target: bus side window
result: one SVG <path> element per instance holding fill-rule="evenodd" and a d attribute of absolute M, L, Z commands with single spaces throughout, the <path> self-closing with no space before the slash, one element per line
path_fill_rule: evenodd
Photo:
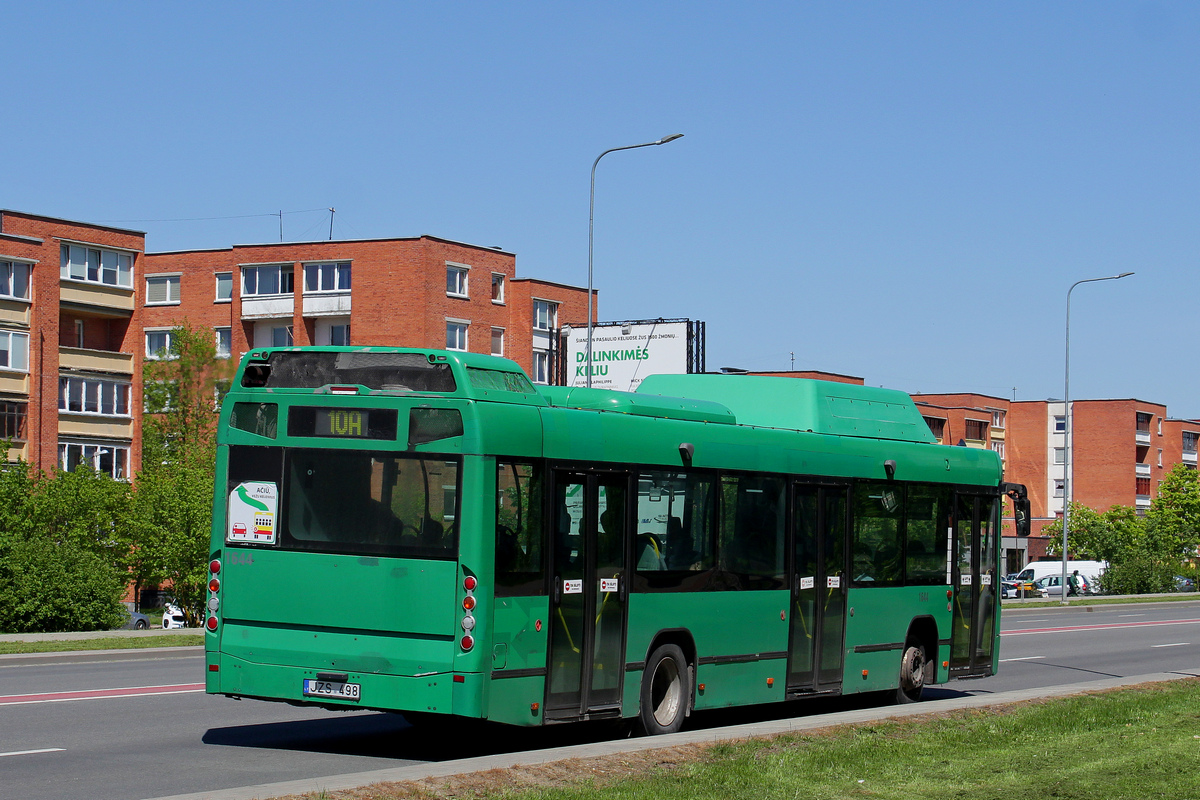
<path fill-rule="evenodd" d="M 905 581 L 907 585 L 937 585 L 946 583 L 946 531 L 949 527 L 952 497 L 951 490 L 945 487 L 929 486 L 914 486 L 909 488 L 906 507 L 906 558 Z"/>
<path fill-rule="evenodd" d="M 784 560 L 785 485 L 782 479 L 772 477 L 744 476 L 724 476 L 722 480 L 722 503 L 721 558 L 724 570 L 739 577 L 739 587 L 760 589 L 777 588 L 783 584 Z"/>
<path fill-rule="evenodd" d="M 857 484 L 853 493 L 853 561 L 851 577 L 855 584 L 875 586 L 899 584 L 903 578 L 901 536 L 904 513 L 904 486 L 893 483 L 866 482 Z"/>
<path fill-rule="evenodd" d="M 544 594 L 542 547 L 542 473 L 540 465 L 500 461 L 497 466 L 496 543 L 495 559 L 496 593 L 502 597 Z"/>

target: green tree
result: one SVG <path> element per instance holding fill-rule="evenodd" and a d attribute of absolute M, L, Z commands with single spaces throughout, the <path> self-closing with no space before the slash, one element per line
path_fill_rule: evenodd
<path fill-rule="evenodd" d="M 120 601 L 125 589 L 125 564 L 130 510 L 128 485 L 84 467 L 74 472 L 34 473 L 21 461 L 0 472 L 0 624 L 0 631 L 17 632 L 92 630 L 112 628 L 122 619 Z"/>
<path fill-rule="evenodd" d="M 186 322 L 171 331 L 171 349 L 157 360 L 149 362 L 144 371 L 145 414 L 143 420 L 142 467 L 135 480 L 135 501 L 140 521 L 140 547 L 148 551 L 134 560 L 140 580 L 168 580 L 177 602 L 193 619 L 201 613 L 207 576 L 206 568 L 212 519 L 213 487 L 217 417 L 215 411 L 218 384 L 225 377 L 226 362 L 216 359 L 215 341 L 210 329 L 190 327 Z"/>
<path fill-rule="evenodd" d="M 1164 478 L 1158 489 L 1158 494 L 1149 511 L 1147 517 L 1156 545 L 1162 549 L 1165 558 L 1177 558 L 1180 563 L 1195 559 L 1200 541 L 1200 472 L 1178 463 Z"/>

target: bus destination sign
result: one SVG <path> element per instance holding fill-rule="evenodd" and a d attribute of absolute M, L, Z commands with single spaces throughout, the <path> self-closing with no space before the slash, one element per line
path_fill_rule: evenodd
<path fill-rule="evenodd" d="M 341 407 L 315 407 L 293 406 L 289 412 L 288 431 L 289 436 L 387 440 L 395 440 L 397 425 L 397 411 L 393 409 L 376 409 Z"/>

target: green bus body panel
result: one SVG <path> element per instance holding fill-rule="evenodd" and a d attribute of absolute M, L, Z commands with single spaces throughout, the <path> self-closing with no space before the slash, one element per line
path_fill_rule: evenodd
<path fill-rule="evenodd" d="M 371 640 L 373 648 L 394 640 L 396 650 L 384 653 L 385 660 L 411 661 L 404 651 L 409 646 L 401 636 L 434 637 L 451 642 L 456 625 L 456 564 L 452 562 L 270 550 L 265 548 L 226 548 L 223 553 L 221 610 L 225 626 L 223 645 L 228 651 L 239 639 L 229 633 L 237 624 L 248 625 L 266 641 L 301 628 L 318 632 L 307 636 L 311 652 L 328 652 L 330 648 L 313 646 L 312 636 L 347 637 L 336 651 L 346 656 L 360 656 L 352 642 Z M 436 668 L 427 664 L 404 669 L 370 670 L 404 674 Z M 302 664 L 306 661 L 259 659 L 267 663 Z M 448 654 L 437 668 L 448 669 Z"/>
<path fill-rule="evenodd" d="M 684 375 L 652 375 L 643 380 L 637 392 L 687 398 L 701 398 L 721 404 L 732 412 L 740 425 L 780 428 L 830 434 L 929 443 L 936 442 L 910 396 L 900 391 L 835 382 L 793 378 L 741 375 L 688 374 Z"/>
<path fill-rule="evenodd" d="M 544 596 L 529 597 L 499 597 L 494 599 L 494 615 L 490 669 L 495 672 L 546 668 L 547 662 L 548 632 L 548 598 Z M 537 621 L 542 622 L 541 631 L 537 630 Z"/>
<path fill-rule="evenodd" d="M 843 689 L 845 693 L 894 689 L 899 675 L 905 634 L 913 620 L 919 617 L 931 617 L 936 626 L 938 641 L 950 639 L 951 613 L 947 606 L 947 585 L 927 586 L 851 588 L 848 593 L 845 639 L 846 675 Z M 857 646 L 875 647 L 882 645 L 892 645 L 891 649 L 855 653 Z M 938 661 L 939 680 L 945 680 L 946 672 Z"/>
<path fill-rule="evenodd" d="M 656 417 L 719 424 L 734 424 L 737 420 L 727 408 L 711 401 L 678 397 L 666 397 L 628 392 L 596 389 L 548 386 L 541 389 L 542 393 L 552 405 L 561 407 L 621 413 L 639 416 Z"/>

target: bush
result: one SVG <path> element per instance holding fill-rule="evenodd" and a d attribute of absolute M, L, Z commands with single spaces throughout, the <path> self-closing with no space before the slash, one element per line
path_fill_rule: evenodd
<path fill-rule="evenodd" d="M 56 543 L 38 537 L 12 543 L 0 554 L 0 631 L 16 633 L 114 629 L 123 619 L 121 601 L 124 585 L 121 575 L 96 554 L 69 543 Z"/>

